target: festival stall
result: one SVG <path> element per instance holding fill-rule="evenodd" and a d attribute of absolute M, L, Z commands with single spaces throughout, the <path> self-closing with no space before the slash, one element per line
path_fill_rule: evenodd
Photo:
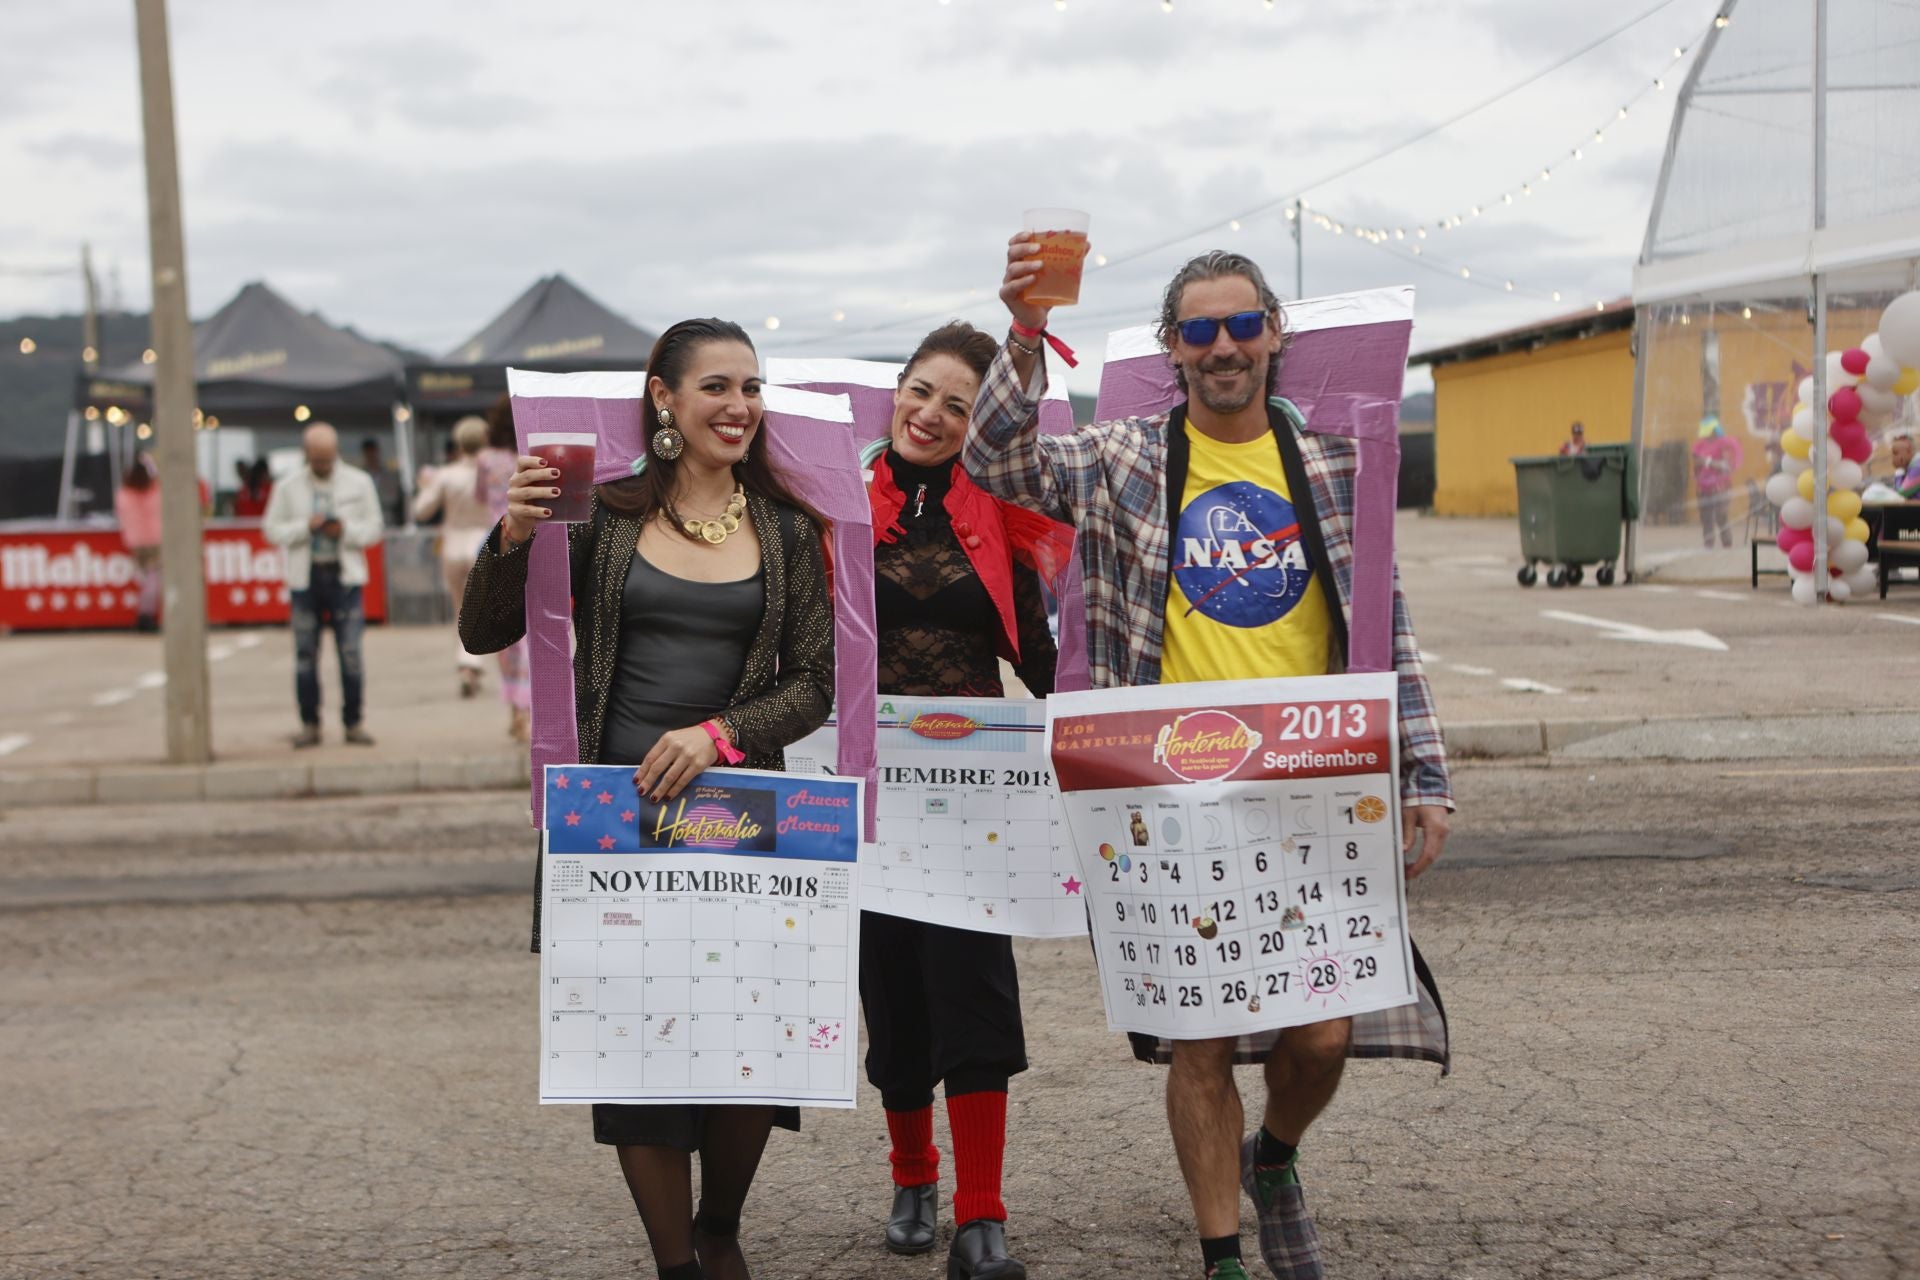
<path fill-rule="evenodd" d="M 1902 347 L 1910 303 L 1888 306 L 1920 282 L 1920 167 L 1920 88 L 1911 73 L 1911 49 L 1920 42 L 1920 10 L 1882 0 L 1792 0 L 1755 6 L 1728 0 L 1682 86 L 1634 283 L 1637 352 L 1633 441 L 1640 460 L 1642 524 L 1698 525 L 1696 548 L 1740 548 L 1743 572 L 1750 538 L 1774 564 L 1777 538 L 1798 600 L 1847 599 L 1867 586 L 1858 488 L 1889 469 L 1886 446 L 1915 420 L 1912 380 L 1902 370 L 1920 356 Z M 1629 573 L 1651 560 L 1629 531 Z"/>

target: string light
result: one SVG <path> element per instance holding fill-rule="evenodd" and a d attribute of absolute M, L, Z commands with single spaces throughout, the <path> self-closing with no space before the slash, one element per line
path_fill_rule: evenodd
<path fill-rule="evenodd" d="M 301 404 L 296 406 L 293 412 L 294 419 L 298 422 L 306 422 L 311 416 L 311 410 L 306 404 Z"/>
<path fill-rule="evenodd" d="M 146 364 L 152 364 L 156 362 L 157 358 L 157 354 L 154 349 L 148 348 L 143 351 L 142 356 L 142 362 Z"/>
<path fill-rule="evenodd" d="M 19 350 L 22 355 L 32 355 L 37 349 L 37 344 L 33 338 L 29 337 L 24 337 L 19 340 Z"/>
<path fill-rule="evenodd" d="M 1241 229 L 1241 224 L 1239 220 L 1236 219 L 1229 222 L 1229 226 L 1230 230 L 1237 232 Z"/>
<path fill-rule="evenodd" d="M 765 320 L 765 327 L 770 331 L 778 330 L 781 323 L 779 317 L 775 315 L 768 315 Z"/>

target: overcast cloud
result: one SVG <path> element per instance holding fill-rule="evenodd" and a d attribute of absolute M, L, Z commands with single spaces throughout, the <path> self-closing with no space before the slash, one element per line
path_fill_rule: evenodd
<path fill-rule="evenodd" d="M 656 328 L 690 313 L 722 313 L 757 327 L 764 351 L 869 354 L 908 347 L 929 312 L 999 323 L 994 293 L 1005 238 L 1027 205 L 1066 204 L 1090 210 L 1096 250 L 1119 256 L 1193 230 L 1175 246 L 1089 276 L 1081 307 L 1055 323 L 1071 342 L 1097 353 L 1104 331 L 1148 318 L 1159 286 L 1186 254 L 1222 244 L 1252 252 L 1291 295 L 1294 250 L 1279 208 L 1226 229 L 1233 213 L 1279 199 L 1514 82 L 1648 8 L 1606 0 L 1279 0 L 1272 12 L 1253 0 L 1069 0 L 783 0 L 544 7 L 498 0 L 324 0 L 296 7 L 223 0 L 172 0 L 174 54 L 193 312 L 205 316 L 253 278 L 358 329 L 438 353 L 469 336 L 537 276 L 558 269 L 634 321 Z M 78 279 L 5 273 L 74 261 L 83 238 L 116 270 L 124 305 L 146 305 L 144 199 L 131 7 L 125 0 L 0 1 L 0 314 L 78 310 Z M 1304 249 L 1309 295 L 1406 282 L 1419 287 L 1416 349 L 1506 327 L 1626 292 L 1671 111 L 1671 92 L 1650 99 L 1535 194 L 1424 244 L 1429 256 L 1472 267 L 1474 280 L 1407 260 L 1409 242 L 1384 248 L 1309 228 Z M 1714 0 L 1673 0 L 1651 18 L 1539 84 L 1396 156 L 1305 192 L 1310 203 L 1343 220 L 1411 228 L 1515 186 L 1609 115 L 1709 24 Z M 1559 305 L 1524 291 L 1562 290 Z"/>

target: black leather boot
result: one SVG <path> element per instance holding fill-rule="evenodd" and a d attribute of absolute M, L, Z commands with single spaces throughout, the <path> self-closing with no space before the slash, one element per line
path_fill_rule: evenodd
<path fill-rule="evenodd" d="M 938 1209 L 937 1182 L 913 1186 L 896 1186 L 893 1204 L 885 1235 L 887 1249 L 895 1254 L 916 1255 L 931 1251 L 935 1247 Z"/>
<path fill-rule="evenodd" d="M 986 1219 L 979 1219 L 962 1226 L 956 1233 L 950 1251 L 947 1275 L 949 1280 L 1026 1280 L 1027 1272 L 1023 1264 L 1007 1254 L 1003 1223 Z"/>

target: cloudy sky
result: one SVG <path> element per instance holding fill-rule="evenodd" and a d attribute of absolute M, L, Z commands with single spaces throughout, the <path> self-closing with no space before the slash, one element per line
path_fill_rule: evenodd
<path fill-rule="evenodd" d="M 334 319 L 438 354 L 468 337 L 538 275 L 561 270 L 629 318 L 656 328 L 688 314 L 724 314 L 755 326 L 766 353 L 874 354 L 908 348 L 931 316 L 1003 322 L 994 294 L 1006 237 L 1030 204 L 1090 210 L 1096 250 L 1112 257 L 1054 328 L 1094 352 L 1106 330 L 1146 320 L 1167 275 L 1192 251 L 1230 245 L 1264 262 L 1284 295 L 1293 293 L 1294 250 L 1281 205 L 1299 194 L 1346 230 L 1306 229 L 1307 295 L 1409 282 L 1419 287 L 1416 350 L 1558 313 L 1627 291 L 1672 107 L 1674 46 L 1692 45 L 1714 17 L 1709 0 L 1182 0 L 952 0 L 683 0 L 559 6 L 497 0 L 318 0 L 297 6 L 228 0 L 172 0 L 173 45 L 193 313 L 204 316 L 253 278 Z M 79 309 L 78 278 L 20 273 L 71 262 L 88 238 L 130 307 L 145 306 L 147 262 L 132 6 L 125 0 L 0 1 L 0 315 Z M 1333 175 L 1538 73 L 1645 12 L 1627 31 L 1483 111 L 1346 176 Z M 1488 212 L 1442 235 L 1435 223 L 1479 202 Z M 1380 246 L 1355 239 L 1356 225 L 1409 231 Z"/>

